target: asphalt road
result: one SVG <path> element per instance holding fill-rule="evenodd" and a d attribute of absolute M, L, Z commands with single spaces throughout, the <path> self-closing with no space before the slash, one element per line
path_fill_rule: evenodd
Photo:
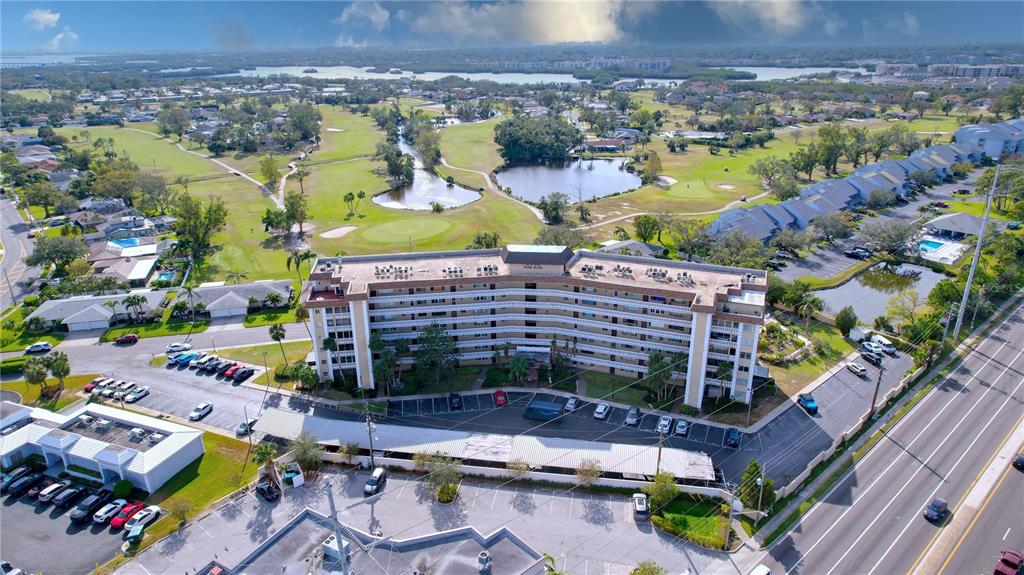
<path fill-rule="evenodd" d="M 971 574 L 986 575 L 991 573 L 1003 549 L 1024 550 L 1024 473 L 1008 465 L 995 488 L 986 499 L 984 506 L 958 541 L 957 547 L 945 560 L 938 574 Z"/>
<path fill-rule="evenodd" d="M 956 370 L 928 394 L 791 529 L 759 558 L 776 573 L 880 573 L 907 573 L 941 528 L 926 521 L 920 512 L 935 496 L 947 499 L 954 511 L 976 476 L 987 466 L 1006 436 L 1024 414 L 1024 317 L 1019 307 L 985 339 L 981 341 Z"/>
<path fill-rule="evenodd" d="M 24 258 L 31 254 L 34 247 L 33 241 L 27 237 L 30 226 L 24 221 L 13 200 L 5 196 L 0 202 L 0 240 L 3 244 L 5 251 L 0 267 L 6 277 L 0 277 L 0 308 L 5 308 L 12 303 L 12 288 L 18 301 L 30 292 L 29 286 L 32 279 L 38 276 L 39 269 L 25 265 Z"/>

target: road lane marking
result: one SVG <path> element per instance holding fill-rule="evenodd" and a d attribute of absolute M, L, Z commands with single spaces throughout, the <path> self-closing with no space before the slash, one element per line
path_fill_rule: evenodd
<path fill-rule="evenodd" d="M 492 498 L 492 502 L 490 508 L 491 509 L 493 509 L 499 489 L 496 486 L 494 489 L 494 494 Z"/>
<path fill-rule="evenodd" d="M 918 466 L 913 473 L 890 499 L 880 511 L 874 514 L 874 518 L 847 547 L 845 551 L 825 575 L 831 574 L 866 534 L 870 532 L 872 527 L 883 515 L 896 500 L 899 495 L 909 486 L 920 471 L 927 468 L 928 464 L 939 450 L 945 447 L 946 443 L 957 431 L 999 381 L 1009 370 L 1005 369 L 998 374 L 994 380 L 955 425 L 951 427 L 949 432 Z M 1023 379 L 1014 389 L 1013 393 L 1008 395 L 1002 404 L 995 411 L 975 438 L 961 454 L 947 474 L 952 473 L 985 431 L 996 417 L 1024 383 Z M 871 568 L 869 572 L 873 571 L 887 555 L 912 522 L 911 522 L 897 535 L 878 561 Z M 1023 348 L 1007 365 L 1014 365 L 1024 353 Z M 905 451 L 901 451 L 900 455 L 895 458 L 894 462 L 910 449 L 909 444 Z M 933 496 L 942 484 L 941 482 L 932 492 L 929 497 Z M 886 474 L 884 472 L 879 478 Z"/>
<path fill-rule="evenodd" d="M 789 534 L 798 526 L 803 524 L 816 510 L 821 508 L 831 495 L 835 493 L 858 469 L 855 464 L 814 506 L 793 526 L 784 533 Z M 832 530 L 853 507 L 857 503 L 854 501 L 841 515 L 807 551 L 802 553 L 800 559 L 793 567 L 786 571 L 787 575 L 804 561 L 803 560 Z M 927 399 L 940 388 L 937 384 L 913 409 L 890 430 L 889 434 L 895 433 L 906 422 L 911 420 L 914 413 L 927 403 Z M 1009 345 L 1009 340 L 1005 340 L 995 351 L 989 355 L 978 371 L 988 366 L 996 355 Z M 938 422 L 938 417 L 933 417 L 908 444 L 907 448 L 928 431 L 932 423 Z M 898 462 L 898 457 L 865 489 L 865 493 L 874 486 L 888 470 Z M 952 394 L 936 415 L 941 415 L 957 397 Z M 1024 306 L 1022 305 L 1006 318 L 996 331 L 1002 328 L 1009 320 L 1017 315 Z M 964 359 L 953 373 L 959 371 L 969 358 L 980 353 L 980 346 L 973 351 L 971 355 Z M 878 451 L 872 448 L 858 463 L 862 464 L 869 458 Z M 787 539 L 780 537 L 772 547 L 782 544 Z M 976 379 L 973 374 L 969 381 Z M 761 557 L 768 554 L 764 552 Z"/>
<path fill-rule="evenodd" d="M 1002 538 L 1002 539 L 1004 542 L 1007 538 L 1012 528 L 1010 528 L 1008 527 Z"/>
<path fill-rule="evenodd" d="M 1024 414 L 1011 426 L 1010 430 L 992 454 L 958 501 L 951 509 L 951 514 L 955 514 L 975 487 L 978 482 L 990 467 L 992 463 L 1005 446 L 1008 440 L 1013 436 L 1024 417 Z M 943 530 L 938 530 L 930 539 L 928 543 L 922 550 L 909 570 L 908 573 L 914 572 L 918 566 L 943 532 Z"/>

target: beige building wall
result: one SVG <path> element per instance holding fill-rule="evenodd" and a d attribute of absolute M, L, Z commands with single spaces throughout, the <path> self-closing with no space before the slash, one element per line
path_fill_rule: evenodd
<path fill-rule="evenodd" d="M 360 388 L 371 389 L 375 387 L 372 368 L 372 359 L 369 348 L 370 335 L 368 305 L 366 300 L 349 301 L 349 311 L 350 311 L 356 362 L 357 381 Z"/>
<path fill-rule="evenodd" d="M 685 404 L 700 409 L 703 397 L 703 384 L 705 368 L 707 360 L 708 341 L 711 328 L 711 315 L 706 313 L 694 312 L 692 323 L 692 334 L 690 342 L 689 360 L 685 398 Z"/>

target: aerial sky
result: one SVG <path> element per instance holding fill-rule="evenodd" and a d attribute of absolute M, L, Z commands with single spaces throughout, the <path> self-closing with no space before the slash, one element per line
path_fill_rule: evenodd
<path fill-rule="evenodd" d="M 858 46 L 1024 42 L 1024 2 L 984 0 L 940 1 L 896 0 L 879 1 L 757 0 L 682 0 L 663 2 L 644 0 L 513 0 L 479 1 L 458 0 L 402 2 L 364 1 L 313 2 L 301 1 L 93 1 L 55 2 L 4 0 L 0 25 L 0 52 L 72 52 L 248 50 L 334 46 L 466 46 L 579 42 L 726 45 L 815 45 Z"/>

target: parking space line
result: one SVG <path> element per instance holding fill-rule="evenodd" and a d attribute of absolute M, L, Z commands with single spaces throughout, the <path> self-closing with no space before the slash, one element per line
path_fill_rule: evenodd
<path fill-rule="evenodd" d="M 497 486 L 494 490 L 494 495 L 492 498 L 492 502 L 490 508 L 490 509 L 494 509 L 494 505 L 498 493 L 498 489 Z"/>
<path fill-rule="evenodd" d="M 212 539 L 213 537 L 211 533 L 204 528 L 201 524 L 201 522 L 197 522 L 194 524 L 210 538 Z"/>
<path fill-rule="evenodd" d="M 399 490 L 399 492 L 396 498 L 396 500 L 400 500 L 404 491 L 405 487 L 412 481 L 410 480 L 405 480 L 401 486 Z"/>
<path fill-rule="evenodd" d="M 571 519 L 572 515 L 572 512 L 574 500 L 574 495 L 571 491 L 570 494 L 570 504 L 569 513 L 568 515 Z"/>
<path fill-rule="evenodd" d="M 140 561 L 136 561 L 136 563 L 140 569 L 141 569 L 148 575 L 152 575 L 152 573 L 145 568 Z"/>

